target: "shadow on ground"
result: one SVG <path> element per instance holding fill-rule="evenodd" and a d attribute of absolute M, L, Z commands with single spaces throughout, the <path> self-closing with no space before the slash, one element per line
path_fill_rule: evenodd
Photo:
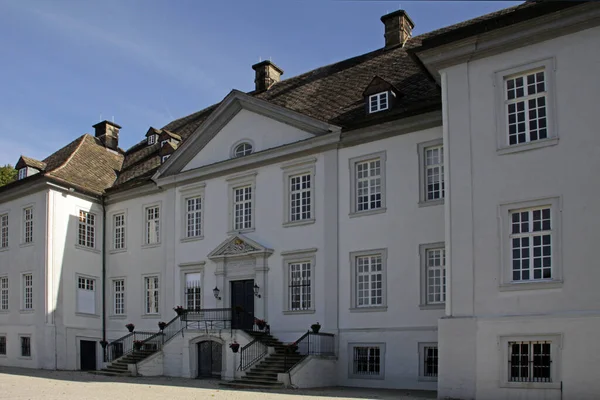
<path fill-rule="evenodd" d="M 208 380 L 165 377 L 117 377 L 98 375 L 80 371 L 62 371 L 42 370 L 7 367 L 0 367 L 0 379 L 2 374 L 9 375 L 16 375 L 36 379 L 46 379 L 84 383 L 110 383 L 152 386 L 159 386 L 180 387 L 190 389 L 194 388 L 220 392 L 244 392 L 278 394 L 289 396 L 296 396 L 326 398 L 340 398 L 378 400 L 404 399 L 409 400 L 433 399 L 437 398 L 436 391 L 403 390 L 338 387 L 310 389 L 236 389 L 220 386 L 218 380 Z"/>

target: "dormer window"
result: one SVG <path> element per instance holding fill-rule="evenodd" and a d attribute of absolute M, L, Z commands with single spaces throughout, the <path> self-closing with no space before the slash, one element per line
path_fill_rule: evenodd
<path fill-rule="evenodd" d="M 167 142 L 168 144 L 169 140 L 162 140 L 160 146 L 163 147 Z"/>
<path fill-rule="evenodd" d="M 147 140 L 148 145 L 152 145 L 156 143 L 157 137 L 157 135 L 149 135 L 148 138 L 148 142 Z"/>
<path fill-rule="evenodd" d="M 253 145 L 247 142 L 243 142 L 235 147 L 233 154 L 234 157 L 240 157 L 248 155 L 252 153 L 253 149 Z"/>
<path fill-rule="evenodd" d="M 386 91 L 369 96 L 369 113 L 373 113 L 386 110 L 389 108 L 388 93 L 390 93 Z"/>
<path fill-rule="evenodd" d="M 166 155 L 162 156 L 162 163 L 164 164 L 170 156 L 171 155 Z"/>
<path fill-rule="evenodd" d="M 27 168 L 25 167 L 20 169 L 19 168 L 18 175 L 18 180 L 19 180 L 23 179 L 27 177 Z"/>

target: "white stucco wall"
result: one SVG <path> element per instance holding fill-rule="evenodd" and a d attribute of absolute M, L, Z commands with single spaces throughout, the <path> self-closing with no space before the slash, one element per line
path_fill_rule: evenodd
<path fill-rule="evenodd" d="M 291 386 L 295 388 L 312 388 L 337 386 L 337 361 L 336 357 L 318 356 L 308 356 L 297 365 L 288 373 L 282 373 L 278 374 L 278 380 L 287 386 Z"/>
<path fill-rule="evenodd" d="M 158 352 L 136 364 L 130 364 L 129 367 L 135 374 L 143 376 L 162 376 L 164 373 L 164 356 L 163 352 Z"/>
<path fill-rule="evenodd" d="M 451 242 L 451 302 L 446 312 L 451 316 L 476 316 L 477 324 L 464 320 L 471 329 L 477 329 L 476 364 L 471 372 L 476 374 L 476 394 L 473 380 L 467 378 L 464 392 L 454 392 L 460 378 L 455 365 L 442 359 L 457 360 L 464 356 L 461 334 L 464 330 L 459 322 L 441 321 L 440 373 L 445 376 L 440 383 L 440 396 L 491 398 L 558 398 L 559 393 L 541 389 L 520 390 L 499 388 L 498 366 L 500 353 L 497 349 L 498 338 L 503 332 L 515 335 L 526 332 L 536 335 L 557 334 L 564 338 L 564 344 L 553 365 L 562 372 L 563 398 L 582 399 L 600 391 L 597 380 L 587 374 L 596 368 L 594 358 L 582 354 L 592 354 L 596 345 L 593 336 L 584 336 L 582 332 L 599 328 L 600 299 L 595 284 L 600 278 L 600 271 L 594 267 L 596 239 L 595 230 L 600 223 L 600 215 L 592 211 L 599 193 L 596 172 L 600 167 L 600 139 L 596 127 L 596 100 L 600 87 L 594 66 L 600 64 L 600 53 L 594 51 L 600 37 L 600 28 L 596 27 L 511 51 L 445 69 L 448 116 L 447 151 L 450 197 L 446 204 L 450 222 L 447 241 Z M 499 210 L 499 204 L 550 197 L 560 198 L 560 231 L 555 233 L 553 240 L 560 238 L 553 265 L 562 267 L 563 283 L 551 289 L 505 291 L 500 288 L 500 276 L 502 271 Z M 558 144 L 529 151 L 506 154 L 497 151 L 496 113 L 502 112 L 496 102 L 494 73 L 545 59 L 554 60 L 555 70 L 546 72 L 554 78 L 554 128 L 558 133 Z"/>

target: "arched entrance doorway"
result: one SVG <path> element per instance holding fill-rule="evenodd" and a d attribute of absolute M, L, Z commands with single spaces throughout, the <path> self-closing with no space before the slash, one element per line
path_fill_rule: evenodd
<path fill-rule="evenodd" d="M 198 372 L 197 377 L 200 378 L 220 378 L 222 369 L 222 344 L 210 340 L 198 342 L 197 347 Z"/>

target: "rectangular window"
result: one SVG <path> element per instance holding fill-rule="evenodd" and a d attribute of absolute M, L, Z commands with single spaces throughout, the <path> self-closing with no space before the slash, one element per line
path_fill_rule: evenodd
<path fill-rule="evenodd" d="M 24 310 L 33 310 L 33 281 L 32 274 L 23 274 L 23 300 Z"/>
<path fill-rule="evenodd" d="M 311 309 L 312 301 L 311 274 L 311 262 L 295 262 L 288 264 L 289 272 L 289 310 L 292 311 L 307 310 Z"/>
<path fill-rule="evenodd" d="M 422 355 L 423 359 L 423 367 L 422 376 L 425 377 L 436 378 L 438 375 L 438 350 L 437 346 L 429 345 L 423 347 Z"/>
<path fill-rule="evenodd" d="M 0 336 L 0 355 L 6 355 L 6 336 Z"/>
<path fill-rule="evenodd" d="M 148 145 L 152 145 L 156 143 L 157 137 L 156 135 L 151 135 L 149 136 L 148 137 Z"/>
<path fill-rule="evenodd" d="M 381 111 L 388 109 L 388 92 L 383 92 L 369 96 L 369 107 L 370 113 Z"/>
<path fill-rule="evenodd" d="M 383 275 L 382 254 L 373 254 L 375 255 L 358 256 L 355 261 L 356 265 L 356 307 L 362 307 L 379 306 L 383 305 Z"/>
<path fill-rule="evenodd" d="M 311 189 L 311 181 L 312 173 L 306 173 L 289 177 L 290 192 L 290 204 L 289 208 L 290 212 L 289 221 L 298 221 L 312 219 Z"/>
<path fill-rule="evenodd" d="M 0 216 L 0 248 L 4 248 L 8 247 L 8 214 L 4 214 Z"/>
<path fill-rule="evenodd" d="M 237 231 L 252 228 L 252 185 L 234 188 L 234 230 Z"/>
<path fill-rule="evenodd" d="M 425 162 L 425 172 L 426 186 L 425 191 L 426 197 L 426 201 L 432 200 L 443 199 L 445 196 L 444 169 L 443 146 L 428 147 L 424 150 Z"/>
<path fill-rule="evenodd" d="M 81 210 L 79 211 L 78 234 L 78 245 L 93 248 L 95 247 L 95 214 L 94 214 Z"/>
<path fill-rule="evenodd" d="M 186 199 L 186 203 L 187 207 L 186 212 L 186 238 L 198 237 L 202 236 L 202 197 L 199 196 Z"/>
<path fill-rule="evenodd" d="M 33 207 L 28 207 L 23 209 L 24 229 L 24 237 L 23 239 L 24 243 L 33 243 Z"/>
<path fill-rule="evenodd" d="M 156 244 L 160 242 L 160 210 L 159 206 L 152 206 L 146 208 L 145 224 L 146 230 L 145 234 L 146 236 L 146 244 Z"/>
<path fill-rule="evenodd" d="M 153 276 L 144 278 L 145 296 L 145 314 L 159 314 L 159 278 L 156 276 Z"/>
<path fill-rule="evenodd" d="M 91 314 L 95 314 L 96 310 L 95 304 L 96 302 L 95 295 L 95 291 L 96 287 L 94 279 L 82 277 L 78 277 L 77 302 L 77 312 L 82 313 Z"/>
<path fill-rule="evenodd" d="M 546 139 L 548 139 L 546 78 L 544 69 L 505 78 L 505 105 L 507 112 L 508 140 L 508 145 L 513 145 Z"/>
<path fill-rule="evenodd" d="M 510 212 L 510 236 L 512 263 L 512 281 L 526 281 L 552 279 L 552 231 L 551 208 L 547 206 L 528 209 L 514 210 Z"/>
<path fill-rule="evenodd" d="M 426 249 L 427 291 L 427 304 L 441 304 L 445 303 L 446 291 L 445 248 Z"/>
<path fill-rule="evenodd" d="M 117 280 L 113 280 L 113 294 L 114 298 L 113 305 L 113 311 L 114 315 L 125 315 L 125 282 L 122 278 Z"/>
<path fill-rule="evenodd" d="M 114 242 L 113 243 L 113 248 L 116 250 L 121 250 L 126 248 L 126 224 L 125 213 L 115 214 L 113 217 L 114 234 L 113 237 Z"/>
<path fill-rule="evenodd" d="M 20 337 L 21 347 L 21 356 L 24 357 L 31 357 L 31 337 L 22 336 Z"/>
<path fill-rule="evenodd" d="M 0 278 L 0 310 L 5 311 L 9 310 L 9 282 L 8 277 L 5 276 Z"/>
<path fill-rule="evenodd" d="M 357 346 L 353 348 L 353 375 L 378 376 L 382 373 L 381 364 L 381 350 L 379 346 Z"/>
<path fill-rule="evenodd" d="M 508 380 L 511 382 L 552 382 L 551 368 L 552 366 L 551 341 L 515 341 L 513 342 L 508 342 L 508 350 L 509 354 L 508 361 Z"/>
<path fill-rule="evenodd" d="M 355 165 L 356 189 L 356 211 L 358 212 L 382 208 L 382 178 L 381 159 L 375 159 L 358 162 Z"/>
<path fill-rule="evenodd" d="M 186 285 L 185 291 L 186 295 L 186 309 L 191 310 L 201 309 L 201 273 L 190 273 L 186 274 L 185 273 Z"/>
<path fill-rule="evenodd" d="M 25 167 L 20 169 L 19 168 L 18 175 L 18 180 L 19 180 L 23 179 L 27 177 L 27 168 Z"/>

